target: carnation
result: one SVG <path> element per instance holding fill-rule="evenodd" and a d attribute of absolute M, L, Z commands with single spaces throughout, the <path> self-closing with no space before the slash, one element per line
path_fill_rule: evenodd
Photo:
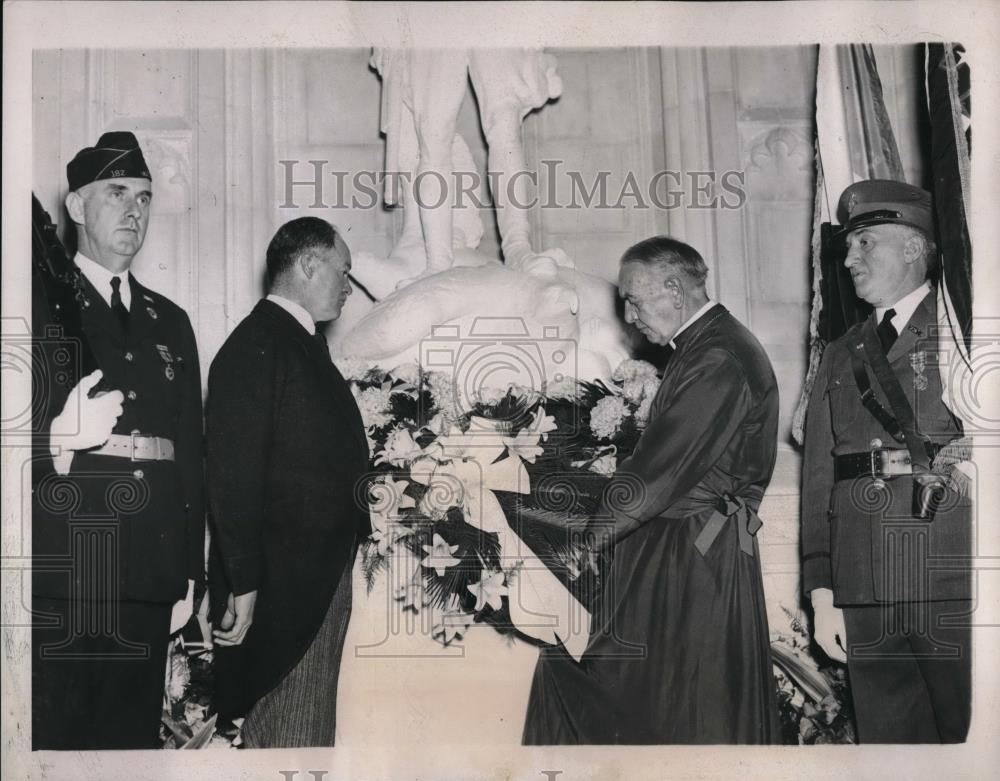
<path fill-rule="evenodd" d="M 415 386 L 419 386 L 420 380 L 420 367 L 415 363 L 409 363 L 401 364 L 394 368 L 389 374 L 396 379 L 400 380 Z"/>
<path fill-rule="evenodd" d="M 455 405 L 455 382 L 452 374 L 438 371 L 433 371 L 426 375 L 428 387 L 435 407 L 448 419 L 456 420 L 462 415 Z"/>
<path fill-rule="evenodd" d="M 575 400 L 579 397 L 582 387 L 575 379 L 565 377 L 559 380 L 548 382 L 546 385 L 546 397 L 554 399 Z"/>
<path fill-rule="evenodd" d="M 183 653 L 172 653 L 168 659 L 167 678 L 167 693 L 171 702 L 177 702 L 181 700 L 190 682 L 191 674 L 187 656 Z"/>
<path fill-rule="evenodd" d="M 610 439 L 619 429 L 625 417 L 630 414 L 625 400 L 618 396 L 606 396 L 598 401 L 590 413 L 590 428 L 597 439 Z"/>
<path fill-rule="evenodd" d="M 645 425 L 649 417 L 653 400 L 659 388 L 659 380 L 655 378 L 651 379 L 647 379 L 643 385 L 640 396 L 641 400 L 635 414 L 637 424 L 641 427 Z"/>
<path fill-rule="evenodd" d="M 632 380 L 640 380 L 652 377 L 657 377 L 657 372 L 655 366 L 646 361 L 635 359 L 626 359 L 619 364 L 612 374 L 612 379 L 619 382 L 626 382 Z"/>
<path fill-rule="evenodd" d="M 380 428 L 391 421 L 393 416 L 389 415 L 391 391 L 380 387 L 372 387 L 361 391 L 357 398 L 358 405 L 366 428 Z"/>
<path fill-rule="evenodd" d="M 372 367 L 364 359 L 352 357 L 338 357 L 335 362 L 336 366 L 343 376 L 348 380 L 359 380 L 364 378 Z"/>

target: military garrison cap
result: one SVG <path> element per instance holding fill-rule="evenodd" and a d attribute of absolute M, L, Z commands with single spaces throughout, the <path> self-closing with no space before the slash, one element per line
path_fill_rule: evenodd
<path fill-rule="evenodd" d="M 70 190 L 74 191 L 94 181 L 116 178 L 139 178 L 152 179 L 138 142 L 134 134 L 127 131 L 104 132 L 95 146 L 82 149 L 67 165 L 67 176 Z"/>

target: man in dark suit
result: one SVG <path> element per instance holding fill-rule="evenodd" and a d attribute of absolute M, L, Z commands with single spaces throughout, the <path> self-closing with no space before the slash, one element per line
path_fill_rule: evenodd
<path fill-rule="evenodd" d="M 342 238 L 329 223 L 310 216 L 288 222 L 278 230 L 267 249 L 268 294 L 226 340 L 210 369 L 207 411 L 208 470 L 214 547 L 210 569 L 219 707 L 224 716 L 247 715 L 241 732 L 246 747 L 333 746 L 338 671 L 351 605 L 351 572 L 358 542 L 370 533 L 366 504 L 355 499 L 368 467 L 368 445 L 360 413 L 347 383 L 332 362 L 319 324 L 337 319 L 350 290 L 351 255 Z"/>
<path fill-rule="evenodd" d="M 610 532 L 615 556 L 595 609 L 588 646 L 579 665 L 562 648 L 544 651 L 535 672 L 524 735 L 525 744 L 777 743 L 778 727 L 765 606 L 756 534 L 759 523 L 756 513 L 775 463 L 779 395 L 770 362 L 759 341 L 722 306 L 708 299 L 705 287 L 707 267 L 696 249 L 663 235 L 636 244 L 622 258 L 618 287 L 625 302 L 625 317 L 652 343 L 669 347 L 672 354 L 653 402 L 648 423 L 633 453 L 621 463 L 605 494 L 605 506 L 589 526 L 598 536 Z"/>
<path fill-rule="evenodd" d="M 145 239 L 152 196 L 151 176 L 135 136 L 127 131 L 104 133 L 95 147 L 81 150 L 67 166 L 69 188 L 65 206 L 77 229 L 78 249 L 68 283 L 74 292 L 59 305 L 79 306 L 80 333 L 99 368 L 68 392 L 59 382 L 74 372 L 47 372 L 37 431 L 48 438 L 48 449 L 33 462 L 33 748 L 43 749 L 157 748 L 172 605 L 204 576 L 204 533 L 201 382 L 195 338 L 187 315 L 168 299 L 142 286 L 128 270 Z M 35 328 L 40 331 L 53 311 L 44 307 L 44 297 L 33 296 Z M 40 353 L 50 369 L 59 362 L 43 342 Z"/>
<path fill-rule="evenodd" d="M 844 191 L 840 203 L 847 249 L 846 262 L 858 296 L 874 306 L 873 314 L 826 348 L 808 407 L 803 471 L 802 514 L 803 587 L 814 607 L 814 639 L 832 659 L 847 662 L 860 740 L 873 743 L 962 742 L 968 732 L 971 700 L 971 581 L 966 558 L 971 555 L 971 509 L 962 455 L 942 448 L 962 436 L 961 424 L 944 405 L 934 332 L 937 321 L 936 296 L 927 278 L 935 263 L 931 198 L 925 191 L 899 182 L 875 180 L 856 183 Z"/>

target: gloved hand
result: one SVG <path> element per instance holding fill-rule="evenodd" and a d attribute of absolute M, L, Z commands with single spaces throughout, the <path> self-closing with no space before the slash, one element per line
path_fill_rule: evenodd
<path fill-rule="evenodd" d="M 117 390 L 99 393 L 92 399 L 88 394 L 100 381 L 103 375 L 101 370 L 96 370 L 81 380 L 71 391 L 60 414 L 52 421 L 50 432 L 50 448 L 57 473 L 68 474 L 75 451 L 85 450 L 103 445 L 108 439 L 122 411 L 123 394 Z"/>
<path fill-rule="evenodd" d="M 831 590 L 826 588 L 818 588 L 810 592 L 814 615 L 813 636 L 817 643 L 830 658 L 839 662 L 846 663 L 846 648 L 847 642 L 843 611 L 833 605 L 833 595 Z"/>
<path fill-rule="evenodd" d="M 931 467 L 932 472 L 942 476 L 946 481 L 948 488 L 966 498 L 970 498 L 973 492 L 975 468 L 971 460 L 972 444 L 972 437 L 967 436 L 952 441 L 939 451 Z"/>

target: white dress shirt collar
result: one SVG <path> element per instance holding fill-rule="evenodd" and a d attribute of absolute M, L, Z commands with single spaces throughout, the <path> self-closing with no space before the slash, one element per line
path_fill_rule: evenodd
<path fill-rule="evenodd" d="M 932 290 L 929 282 L 924 282 L 921 286 L 906 295 L 892 306 L 878 307 L 875 310 L 876 323 L 880 323 L 885 312 L 891 308 L 895 310 L 892 322 L 897 334 L 902 333 L 915 311 L 927 294 Z"/>
<path fill-rule="evenodd" d="M 272 294 L 268 294 L 266 298 L 284 309 L 296 319 L 309 334 L 314 334 L 316 331 L 315 323 L 310 315 L 300 304 L 278 295 Z"/>
<path fill-rule="evenodd" d="M 78 251 L 74 258 L 74 262 L 86 278 L 102 297 L 109 306 L 111 305 L 112 288 L 111 283 L 112 278 L 117 277 L 121 280 L 120 293 L 122 302 L 126 309 L 131 309 L 131 291 L 128 271 L 123 271 L 115 274 Z"/>
<path fill-rule="evenodd" d="M 707 311 L 717 303 L 710 299 L 683 323 L 674 335 L 669 344 L 671 348 L 676 349 L 675 339 L 685 330 L 702 316 Z"/>

